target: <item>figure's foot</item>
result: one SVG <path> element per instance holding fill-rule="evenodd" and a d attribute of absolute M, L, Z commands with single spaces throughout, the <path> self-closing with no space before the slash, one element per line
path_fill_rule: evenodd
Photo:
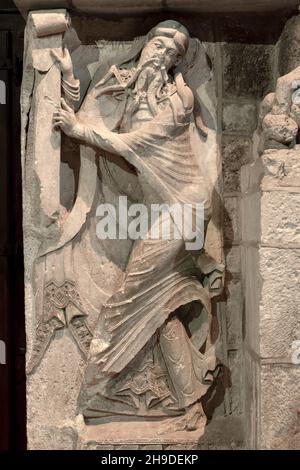
<path fill-rule="evenodd" d="M 206 417 L 203 410 L 202 406 L 200 402 L 196 402 L 188 408 L 187 407 L 185 415 L 181 418 L 180 417 L 181 423 L 177 422 L 180 428 L 180 430 L 193 431 L 197 430 L 200 425 L 206 422 Z"/>
<path fill-rule="evenodd" d="M 197 402 L 192 405 L 186 409 L 186 411 L 184 415 L 177 418 L 169 419 L 163 424 L 160 427 L 158 434 L 162 434 L 181 431 L 195 431 L 206 424 L 206 417 L 203 410 L 202 406 L 200 402 Z"/>

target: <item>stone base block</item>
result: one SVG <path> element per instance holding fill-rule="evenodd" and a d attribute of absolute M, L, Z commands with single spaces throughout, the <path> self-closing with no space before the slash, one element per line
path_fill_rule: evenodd
<path fill-rule="evenodd" d="M 163 424 L 153 421 L 111 422 L 99 425 L 87 425 L 83 427 L 79 437 L 78 446 L 78 450 L 190 450 L 197 449 L 199 441 L 204 432 L 206 422 L 205 418 L 196 431 L 175 431 L 173 425 L 175 419 L 167 419 Z"/>

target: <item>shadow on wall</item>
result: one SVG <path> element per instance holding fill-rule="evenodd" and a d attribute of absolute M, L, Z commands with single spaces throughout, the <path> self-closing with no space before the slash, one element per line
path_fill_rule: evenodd
<path fill-rule="evenodd" d="M 217 357 L 219 365 L 215 374 L 215 380 L 202 400 L 203 408 L 207 417 L 208 421 L 212 420 L 218 407 L 223 403 L 226 410 L 225 397 L 232 385 L 231 372 L 227 364 L 228 360 L 224 351 L 227 349 L 227 344 L 222 344 L 223 357 Z M 221 303 L 225 304 L 230 296 L 228 286 L 233 276 L 228 270 L 225 263 L 224 288 L 222 294 L 212 299 L 212 312 L 213 316 L 211 333 L 212 337 L 212 342 L 215 343 L 218 339 L 222 342 L 227 337 L 226 332 L 223 332 L 222 329 L 227 329 L 226 324 L 217 314 L 217 305 Z M 227 233 L 226 242 L 226 249 L 233 247 L 234 231 L 230 216 L 225 207 L 222 199 L 217 188 L 213 189 L 213 206 L 219 209 L 213 213 L 213 221 L 217 228 L 223 230 L 223 220 L 226 219 L 226 229 Z M 216 187 L 219 188 L 223 186 L 222 175 L 219 175 L 218 181 Z M 225 314 L 224 310 L 221 310 L 221 315 Z M 227 414 L 225 410 L 225 415 Z"/>

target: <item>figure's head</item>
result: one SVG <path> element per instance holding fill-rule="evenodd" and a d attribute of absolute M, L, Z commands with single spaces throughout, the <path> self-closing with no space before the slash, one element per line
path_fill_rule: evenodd
<path fill-rule="evenodd" d="M 165 67 L 168 70 L 179 64 L 186 52 L 189 44 L 189 34 L 186 28 L 176 21 L 172 21 L 168 20 L 160 23 L 150 31 L 147 42 L 142 51 L 140 61 L 142 64 L 152 59 L 160 65 Z"/>

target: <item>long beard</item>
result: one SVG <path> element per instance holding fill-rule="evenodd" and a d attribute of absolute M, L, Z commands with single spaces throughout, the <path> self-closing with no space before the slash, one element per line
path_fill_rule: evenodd
<path fill-rule="evenodd" d="M 133 94 L 135 102 L 136 107 L 138 108 L 141 97 L 146 98 L 148 103 L 149 108 L 153 116 L 156 116 L 159 108 L 158 105 L 158 99 L 161 93 L 162 88 L 165 86 L 169 78 L 167 73 L 164 67 L 156 63 L 149 63 L 151 64 L 146 64 L 141 68 L 140 72 L 137 77 L 133 90 Z"/>

